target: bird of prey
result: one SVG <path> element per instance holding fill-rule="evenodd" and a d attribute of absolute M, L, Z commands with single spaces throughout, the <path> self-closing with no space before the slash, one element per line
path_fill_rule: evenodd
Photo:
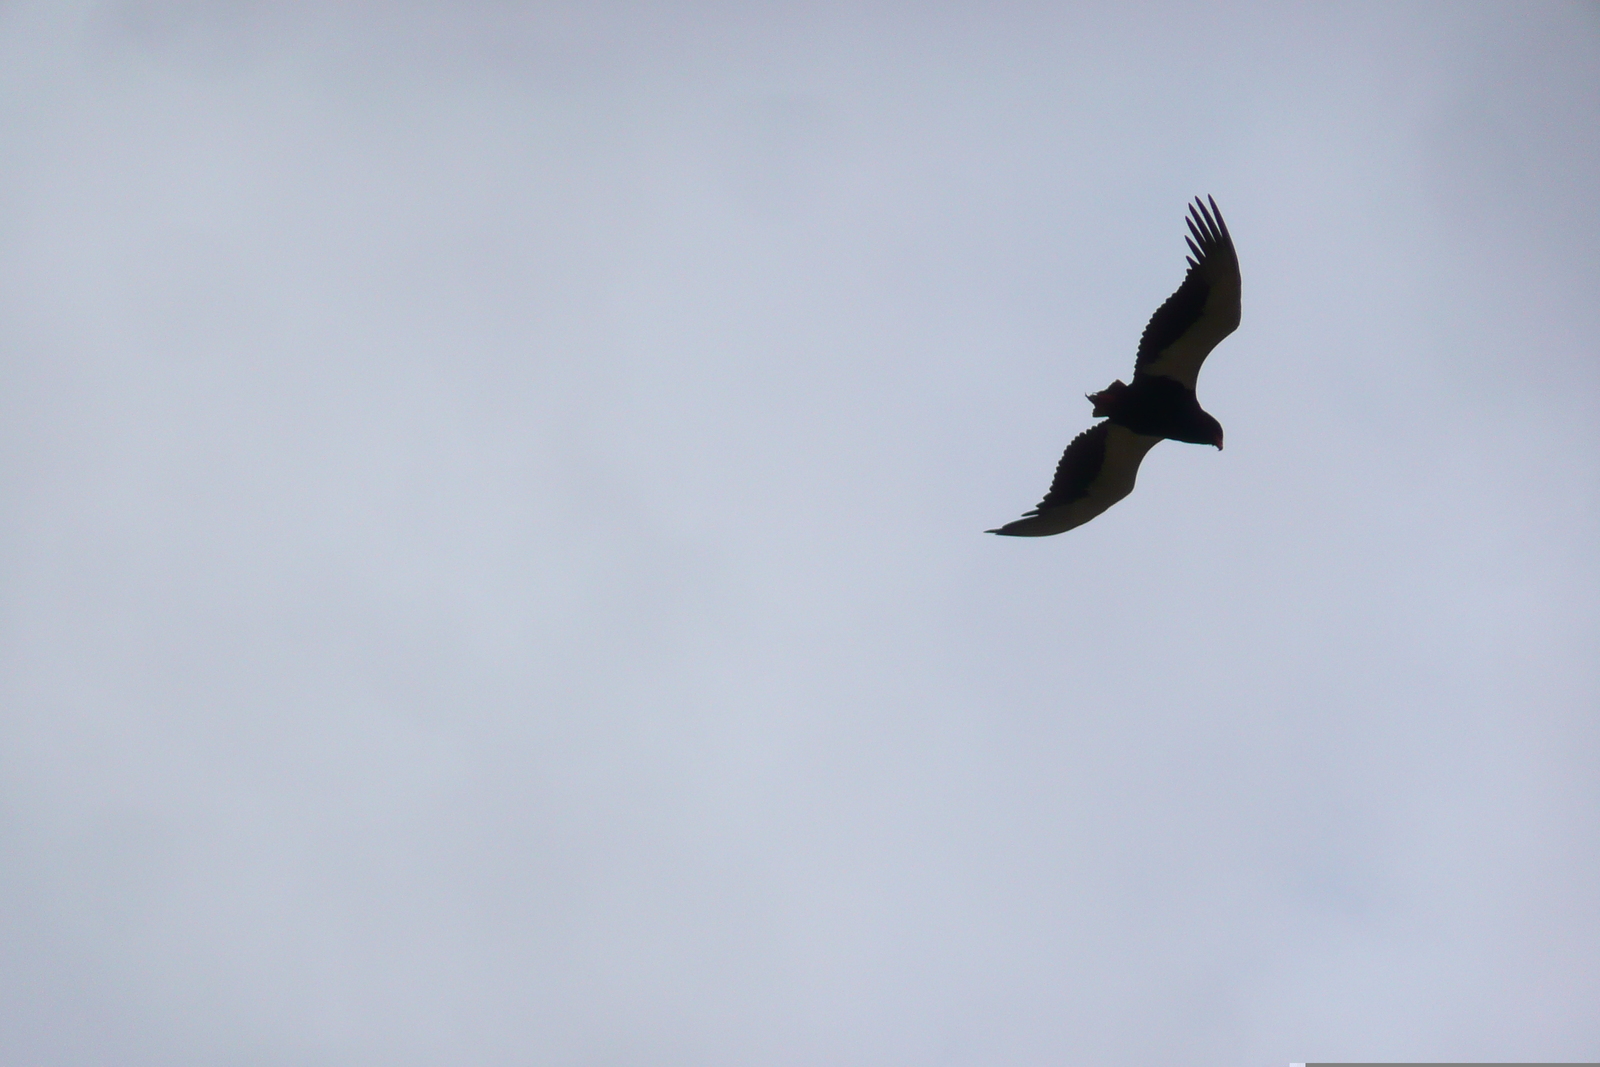
<path fill-rule="evenodd" d="M 1095 416 L 1105 418 L 1072 440 L 1061 459 L 1049 491 L 1037 507 L 1022 518 L 987 532 L 1012 536 L 1045 536 L 1065 532 L 1096 517 L 1132 492 L 1139 466 L 1147 452 L 1163 438 L 1223 448 L 1223 429 L 1216 419 L 1202 409 L 1194 393 L 1199 369 L 1213 348 L 1239 326 L 1241 285 L 1238 261 L 1231 237 L 1213 198 L 1208 205 L 1197 198 L 1188 213 L 1189 269 L 1181 286 L 1152 316 L 1141 338 L 1131 385 L 1118 380 L 1100 392 L 1088 395 Z"/>

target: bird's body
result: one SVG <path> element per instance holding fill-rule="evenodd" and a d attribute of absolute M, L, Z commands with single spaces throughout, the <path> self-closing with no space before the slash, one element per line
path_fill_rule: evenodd
<path fill-rule="evenodd" d="M 1112 422 L 1140 434 L 1198 444 L 1219 444 L 1221 426 L 1200 407 L 1194 390 L 1167 376 L 1136 373 L 1131 385 L 1125 385 L 1119 380 L 1105 390 L 1088 398 L 1095 404 L 1094 414 L 1109 417 Z"/>
<path fill-rule="evenodd" d="M 1237 328 L 1240 320 L 1240 278 L 1236 251 L 1213 199 L 1208 206 L 1197 200 L 1190 210 L 1190 269 L 1179 289 L 1155 312 L 1142 335 L 1131 385 L 1120 381 L 1089 397 L 1096 415 L 1106 419 L 1078 435 L 1065 450 L 1048 494 L 1036 509 L 1016 521 L 988 532 L 1013 536 L 1044 536 L 1060 533 L 1093 519 L 1132 491 L 1141 461 L 1162 438 L 1223 448 L 1223 431 L 1216 419 L 1202 409 L 1194 392 L 1200 367 L 1215 345 Z"/>

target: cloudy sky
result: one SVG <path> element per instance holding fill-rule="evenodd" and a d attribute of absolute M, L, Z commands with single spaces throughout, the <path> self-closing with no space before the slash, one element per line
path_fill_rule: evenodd
<path fill-rule="evenodd" d="M 1600 207 L 1600 7 L 1571 5 L 1180 6 L 1031 4 L 9 0 L 0 17 L 0 1063 L 23 1065 L 682 1065 L 1017 1065 L 1600 1059 Z M 1227 428 L 1226 452 L 1166 442 L 1146 459 L 1137 493 L 1086 527 L 1038 541 L 983 536 L 1038 502 L 1066 440 L 1091 422 L 1083 394 L 1129 373 L 1139 330 L 1182 277 L 1185 201 L 1209 192 L 1224 210 L 1244 265 L 1244 324 L 1207 363 L 1200 397 Z"/>

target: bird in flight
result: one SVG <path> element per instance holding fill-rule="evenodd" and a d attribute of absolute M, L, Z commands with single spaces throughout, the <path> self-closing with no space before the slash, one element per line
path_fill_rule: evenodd
<path fill-rule="evenodd" d="M 1163 438 L 1223 448 L 1223 430 L 1217 420 L 1201 408 L 1194 392 L 1200 367 L 1213 348 L 1239 326 L 1241 285 L 1238 261 L 1230 235 L 1213 198 L 1204 203 L 1197 198 L 1188 213 L 1189 269 L 1181 286 L 1155 311 L 1141 338 L 1131 385 L 1118 380 L 1100 392 L 1088 395 L 1095 416 L 1105 418 L 1072 440 L 1061 459 L 1048 493 L 1036 508 L 1015 521 L 986 532 L 1011 536 L 1048 536 L 1087 523 L 1132 492 L 1139 466 L 1147 452 Z"/>

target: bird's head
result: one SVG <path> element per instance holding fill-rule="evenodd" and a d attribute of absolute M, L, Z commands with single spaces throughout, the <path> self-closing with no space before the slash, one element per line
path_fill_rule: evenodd
<path fill-rule="evenodd" d="M 1190 419 L 1189 426 L 1184 427 L 1184 435 L 1172 438 L 1181 442 L 1188 442 L 1192 445 L 1214 445 L 1221 452 L 1222 444 L 1222 424 L 1208 414 L 1198 409 L 1198 404 L 1195 408 L 1194 418 Z"/>

